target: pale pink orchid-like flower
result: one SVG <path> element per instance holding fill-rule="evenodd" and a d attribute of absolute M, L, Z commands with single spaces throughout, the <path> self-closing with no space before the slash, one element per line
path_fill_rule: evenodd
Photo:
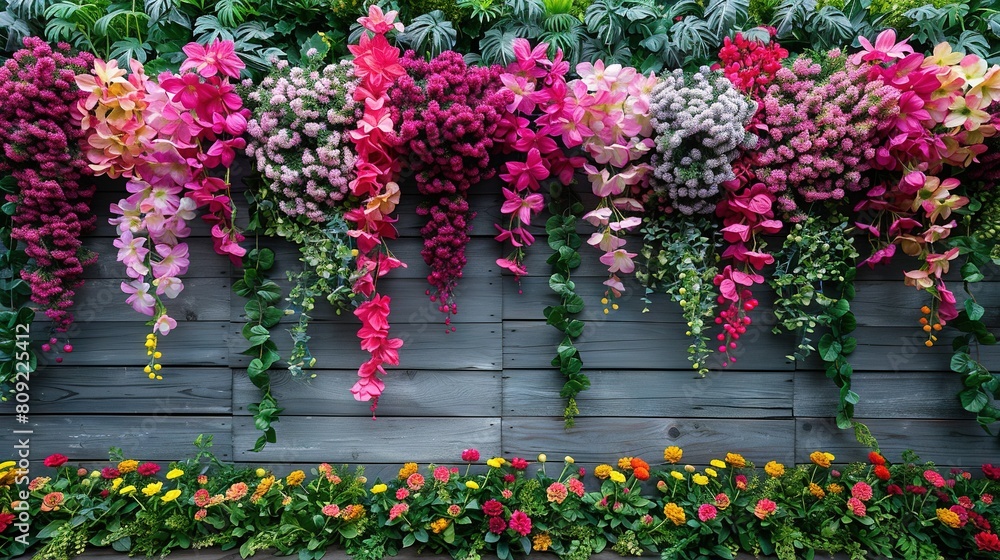
<path fill-rule="evenodd" d="M 230 41 L 216 40 L 205 46 L 195 43 L 190 43 L 182 48 L 187 58 L 180 67 L 180 73 L 193 69 L 202 76 L 207 78 L 220 74 L 237 80 L 245 66 L 236 53 L 234 43 Z"/>
<path fill-rule="evenodd" d="M 632 259 L 638 254 L 632 253 L 620 248 L 601 256 L 600 261 L 609 267 L 609 272 L 613 273 L 622 272 L 626 274 L 633 272 L 635 268 L 634 263 Z"/>
<path fill-rule="evenodd" d="M 955 247 L 942 254 L 934 253 L 928 254 L 926 258 L 929 273 L 940 279 L 942 275 L 948 273 L 950 266 L 950 261 L 956 259 L 959 253 L 959 248 Z"/>
<path fill-rule="evenodd" d="M 158 317 L 153 327 L 153 331 L 165 336 L 173 329 L 177 328 L 177 323 L 178 322 L 165 313 Z"/>
<path fill-rule="evenodd" d="M 603 230 L 605 231 L 592 233 L 587 242 L 588 244 L 599 248 L 607 253 L 613 252 L 626 244 L 626 240 L 611 234 L 611 230 Z"/>
<path fill-rule="evenodd" d="M 596 227 L 603 225 L 607 225 L 612 214 L 612 210 L 607 207 L 600 207 L 583 215 L 583 219 L 587 221 L 592 225 Z"/>
<path fill-rule="evenodd" d="M 972 131 L 976 130 L 982 125 L 991 121 L 992 116 L 983 109 L 986 105 L 984 105 L 983 98 L 974 96 L 964 96 L 958 95 L 952 102 L 949 107 L 949 111 L 944 120 L 943 125 L 948 128 L 952 128 L 961 127 L 967 130 Z"/>
<path fill-rule="evenodd" d="M 156 252 L 160 256 L 160 260 L 152 263 L 153 275 L 157 278 L 166 277 L 181 276 L 187 272 L 189 264 L 189 252 L 187 243 L 181 243 L 174 246 L 163 244 L 159 244 L 155 246 Z"/>
<path fill-rule="evenodd" d="M 360 17 L 357 21 L 366 29 L 377 34 L 385 34 L 394 29 L 396 32 L 404 32 L 404 25 L 400 22 L 394 21 L 398 15 L 397 11 L 391 11 L 383 13 L 382 9 L 377 5 L 374 4 L 369 7 L 368 15 Z"/>
<path fill-rule="evenodd" d="M 157 295 L 165 296 L 170 299 L 174 299 L 180 294 L 184 287 L 183 283 L 179 278 L 171 276 L 163 276 L 165 277 L 156 278 L 153 282 L 156 288 Z"/>
<path fill-rule="evenodd" d="M 152 316 L 154 311 L 156 301 L 154 297 L 148 293 L 150 289 L 150 284 L 138 280 L 134 280 L 128 283 L 122 282 L 121 287 L 123 292 L 130 295 L 125 302 L 129 304 L 138 312 L 145 315 Z"/>

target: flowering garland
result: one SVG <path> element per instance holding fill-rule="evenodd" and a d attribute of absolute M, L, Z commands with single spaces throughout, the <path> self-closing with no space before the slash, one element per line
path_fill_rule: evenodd
<path fill-rule="evenodd" d="M 324 297 L 340 313 L 355 295 L 350 286 L 357 271 L 352 243 L 344 216 L 348 208 L 348 182 L 354 171 L 355 159 L 347 137 L 347 129 L 358 121 L 355 113 L 360 109 L 352 96 L 358 82 L 353 77 L 353 65 L 346 61 L 336 64 L 324 65 L 325 53 L 313 48 L 301 66 L 290 67 L 287 61 L 278 61 L 272 73 L 248 94 L 248 101 L 254 105 L 253 117 L 247 125 L 251 139 L 246 152 L 253 160 L 264 182 L 256 193 L 256 209 L 260 216 L 258 222 L 266 225 L 263 233 L 277 235 L 295 243 L 299 248 L 302 271 L 287 273 L 293 284 L 288 299 L 299 312 L 299 323 L 290 330 L 295 345 L 287 361 L 292 375 L 302 375 L 302 368 L 314 365 L 308 346 L 308 324 L 317 296 Z"/>
<path fill-rule="evenodd" d="M 472 186 L 493 176 L 495 169 L 490 167 L 490 155 L 498 150 L 506 135 L 500 125 L 513 95 L 501 87 L 499 67 L 467 67 L 461 54 L 446 50 L 428 63 L 409 50 L 400 62 L 407 73 L 398 78 L 390 93 L 393 120 L 399 123 L 399 132 L 391 139 L 401 157 L 410 156 L 408 167 L 414 172 L 418 189 L 426 197 L 426 204 L 418 207 L 417 214 L 429 218 L 420 231 L 425 241 L 421 255 L 431 270 L 427 278 L 432 288 L 428 294 L 444 314 L 456 314 L 458 309 L 453 292 L 466 263 L 465 248 L 470 240 L 469 233 L 475 213 L 469 209 L 468 192 Z M 444 323 L 450 325 L 450 315 Z"/>
<path fill-rule="evenodd" d="M 206 47 L 193 43 L 183 48 L 188 57 L 181 65 L 180 74 L 161 74 L 157 82 L 147 78 L 140 62 L 132 60 L 130 76 L 113 61 L 96 60 L 90 74 L 76 75 L 77 86 L 89 94 L 80 104 L 83 128 L 87 133 L 87 156 L 94 174 L 129 178 L 126 188 L 132 195 L 111 206 L 119 238 L 113 243 L 131 281 L 120 284 L 129 304 L 138 312 L 153 317 L 149 323 L 153 328 L 145 343 L 150 360 L 144 371 L 152 378 L 161 378 L 157 334 L 166 335 L 178 324 L 167 312 L 161 297 L 176 298 L 184 287 L 180 277 L 189 269 L 188 245 L 180 241 L 191 233 L 186 223 L 200 206 L 209 210 L 202 218 L 210 224 L 215 251 L 239 264 L 246 251 L 237 244 L 244 239 L 234 226 L 232 202 L 229 196 L 228 170 L 238 151 L 246 147 L 242 137 L 249 114 L 228 79 L 237 78 L 243 66 L 229 42 L 215 42 Z M 219 166 L 226 168 L 225 179 L 212 176 L 208 171 Z"/>
<path fill-rule="evenodd" d="M 36 547 L 38 557 L 63 558 L 82 552 L 90 542 L 147 557 L 163 556 L 175 549 L 238 544 L 244 557 L 269 549 L 314 560 L 323 556 L 328 546 L 343 546 L 351 557 L 372 560 L 394 555 L 406 547 L 461 558 L 492 553 L 505 560 L 535 552 L 552 552 L 569 558 L 585 558 L 610 546 L 616 553 L 633 556 L 653 552 L 669 557 L 732 557 L 739 551 L 791 560 L 824 552 L 866 556 L 974 559 L 995 557 L 1000 548 L 994 521 L 1000 513 L 1000 467 L 983 464 L 981 480 L 961 468 L 942 472 L 907 452 L 896 464 L 874 450 L 867 461 L 835 466 L 833 453 L 813 451 L 804 465 L 788 466 L 772 459 L 760 469 L 739 453 L 724 453 L 702 465 L 682 464 L 684 449 L 674 446 L 665 447 L 659 466 L 635 456 L 624 456 L 587 471 L 568 456 L 552 465 L 542 453 L 537 459 L 490 457 L 482 466 L 479 450 L 467 449 L 460 454 L 466 467 L 405 463 L 391 479 L 367 481 L 361 469 L 318 464 L 311 477 L 299 469 L 282 476 L 266 468 L 238 467 L 214 459 L 204 438 L 198 438 L 199 456 L 167 465 L 133 460 L 113 449 L 109 465 L 94 471 L 70 465 L 68 457 L 54 453 L 43 460 L 53 476 L 35 476 L 24 489 L 13 483 L 21 473 L 11 461 L 0 463 L 0 558 L 10 559 Z M 25 503 L 30 516 L 48 528 L 21 542 L 13 503 Z"/>
<path fill-rule="evenodd" d="M 22 268 L 9 263 L 11 269 L 20 268 L 20 277 L 30 288 L 32 301 L 40 306 L 52 321 L 54 332 L 66 332 L 74 320 L 69 308 L 73 305 L 74 292 L 82 283 L 83 268 L 95 262 L 98 256 L 82 246 L 81 235 L 94 228 L 95 219 L 90 207 L 96 187 L 82 177 L 90 174 L 80 146 L 84 133 L 79 127 L 78 102 L 85 96 L 73 86 L 73 77 L 91 66 L 94 57 L 88 53 L 71 54 L 68 44 L 60 44 L 55 50 L 40 39 L 29 37 L 24 40 L 24 49 L 17 51 L 0 69 L 0 143 L 5 147 L 0 162 L 0 174 L 10 174 L 17 186 L 4 197 L 7 202 L 15 205 L 10 232 L 11 240 L 25 243 L 24 255 L 31 260 Z M 61 348 L 68 353 L 73 348 L 67 343 Z M 54 338 L 46 346 L 46 351 L 58 340 Z"/>
<path fill-rule="evenodd" d="M 354 74 L 360 81 L 353 94 L 354 100 L 363 104 L 363 115 L 349 135 L 356 152 L 355 174 L 349 185 L 352 194 L 362 199 L 363 206 L 349 211 L 344 217 L 353 227 L 347 234 L 356 239 L 359 253 L 357 257 L 358 278 L 352 287 L 354 293 L 367 299 L 353 311 L 363 324 L 358 333 L 362 349 L 372 354 L 370 359 L 360 366 L 358 373 L 360 378 L 350 390 L 357 401 L 372 401 L 371 408 L 373 415 L 384 386 L 378 374 L 385 375 L 384 364 L 399 365 L 398 349 L 404 344 L 400 338 L 390 339 L 388 319 L 391 299 L 376 292 L 377 279 L 404 264 L 389 253 L 384 242 L 397 236 L 391 215 L 400 199 L 399 187 L 392 179 L 398 167 L 390 148 L 389 137 L 394 125 L 389 104 L 388 92 L 393 82 L 406 72 L 400 63 L 400 50 L 389 45 L 386 35 L 390 30 L 403 31 L 402 23 L 393 23 L 397 14 L 394 10 L 384 14 L 378 6 L 371 5 L 367 16 L 357 19 L 364 29 L 357 44 L 348 46 L 353 56 Z"/>

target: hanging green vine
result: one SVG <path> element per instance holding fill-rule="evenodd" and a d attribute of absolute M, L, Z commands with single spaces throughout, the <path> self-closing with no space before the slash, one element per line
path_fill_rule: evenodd
<path fill-rule="evenodd" d="M 550 200 L 549 209 L 552 216 L 546 221 L 546 231 L 550 248 L 554 251 L 547 261 L 552 271 L 548 285 L 560 298 L 559 305 L 547 306 L 543 311 L 547 324 L 551 325 L 565 335 L 557 348 L 557 354 L 551 363 L 567 378 L 559 395 L 568 400 L 564 412 L 565 425 L 568 429 L 574 425 L 574 418 L 579 413 L 575 397 L 590 386 L 589 378 L 581 371 L 583 363 L 579 351 L 573 342 L 582 334 L 585 323 L 576 317 L 584 308 L 584 300 L 575 292 L 575 284 L 571 279 L 572 270 L 578 268 L 582 261 L 579 251 L 582 241 L 575 228 L 584 208 L 571 191 L 560 184 L 554 182 L 550 188 Z"/>
<path fill-rule="evenodd" d="M 19 275 L 28 264 L 29 258 L 24 250 L 12 236 L 13 223 L 12 219 L 16 210 L 16 202 L 4 202 L 6 195 L 14 195 L 17 191 L 17 183 L 12 176 L 0 178 L 0 233 L 0 401 L 7 401 L 19 381 L 27 382 L 30 375 L 37 368 L 37 356 L 30 346 L 28 340 L 29 329 L 35 314 L 29 305 L 31 292 L 29 286 Z"/>
<path fill-rule="evenodd" d="M 703 376 L 709 371 L 707 364 L 713 349 L 709 348 L 711 329 L 706 326 L 705 321 L 711 321 L 715 314 L 716 296 L 713 280 L 717 273 L 717 243 L 702 233 L 713 230 L 706 219 L 660 215 L 652 221 L 647 220 L 642 231 L 645 235 L 643 245 L 640 251 L 644 266 L 636 271 L 636 276 L 645 287 L 646 297 L 642 300 L 647 304 L 642 313 L 649 312 L 649 295 L 657 291 L 670 295 L 681 307 L 687 329 L 685 334 L 693 340 L 687 351 L 693 369 Z"/>

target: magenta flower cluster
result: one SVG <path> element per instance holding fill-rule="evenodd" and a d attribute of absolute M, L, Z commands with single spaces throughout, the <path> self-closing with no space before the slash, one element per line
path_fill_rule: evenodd
<path fill-rule="evenodd" d="M 311 222 L 326 223 L 337 204 L 345 198 L 356 158 L 345 131 L 360 119 L 353 93 L 357 86 L 352 64 L 348 61 L 321 67 L 320 61 L 310 59 L 304 67 L 289 67 L 288 61 L 279 61 L 273 74 L 265 78 L 248 96 L 248 100 L 257 106 L 254 118 L 249 121 L 247 130 L 252 139 L 247 148 L 248 155 L 255 159 L 257 168 L 275 197 L 280 211 L 290 217 L 302 217 Z"/>
<path fill-rule="evenodd" d="M 0 142 L 4 149 L 0 162 L 0 173 L 9 173 L 17 182 L 17 194 L 7 196 L 7 201 L 18 205 L 13 220 L 12 238 L 26 243 L 25 253 L 33 260 L 21 273 L 21 277 L 31 287 L 31 299 L 45 310 L 58 332 L 65 332 L 74 319 L 69 310 L 73 303 L 74 292 L 82 283 L 83 267 L 96 262 L 97 256 L 82 246 L 81 235 L 94 228 L 95 218 L 91 211 L 91 201 L 96 189 L 84 175 L 90 175 L 87 161 L 83 156 L 80 143 L 85 134 L 80 128 L 77 103 L 87 95 L 76 88 L 73 76 L 87 70 L 93 62 L 93 56 L 86 53 L 71 55 L 67 44 L 60 44 L 54 49 L 37 37 L 24 39 L 25 48 L 16 52 L 0 69 Z"/>
<path fill-rule="evenodd" d="M 428 199 L 416 212 L 429 219 L 421 230 L 425 243 L 421 255 L 431 269 L 427 278 L 432 288 L 428 293 L 443 313 L 458 313 L 452 294 L 467 261 L 465 251 L 474 214 L 470 209 L 467 198 L 470 187 L 491 177 L 496 171 L 490 164 L 490 156 L 500 149 L 504 131 L 499 127 L 513 95 L 502 88 L 500 67 L 468 67 L 460 54 L 448 50 L 428 63 L 408 51 L 400 61 L 407 73 L 398 79 L 389 94 L 393 111 L 393 121 L 400 124 L 393 140 L 400 157 L 407 158 L 406 167 L 414 172 L 419 191 Z"/>
<path fill-rule="evenodd" d="M 766 127 L 761 144 L 753 159 L 756 175 L 777 198 L 778 209 L 795 221 L 805 215 L 801 205 L 818 201 L 843 199 L 847 192 L 863 190 L 870 185 L 864 172 L 872 168 L 877 149 L 885 140 L 898 113 L 899 91 L 879 79 L 869 80 L 869 64 L 856 64 L 844 60 L 840 51 L 832 50 L 822 62 L 802 57 L 776 73 L 775 80 L 761 101 L 759 117 Z M 844 65 L 824 79 L 824 67 Z"/>

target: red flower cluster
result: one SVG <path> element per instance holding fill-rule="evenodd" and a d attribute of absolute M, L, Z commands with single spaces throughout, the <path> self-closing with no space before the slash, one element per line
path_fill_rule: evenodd
<path fill-rule="evenodd" d="M 721 69 L 726 77 L 738 88 L 757 100 L 763 96 L 776 73 L 782 66 L 781 61 L 788 57 L 789 53 L 776 42 L 770 41 L 766 43 L 756 40 L 747 40 L 742 33 L 737 33 L 734 39 L 724 38 L 724 44 L 718 55 L 720 62 L 712 66 L 713 71 Z M 772 40 L 776 33 L 775 29 L 769 28 Z"/>
<path fill-rule="evenodd" d="M 10 174 L 17 181 L 17 191 L 5 199 L 17 205 L 13 220 L 12 238 L 26 244 L 25 254 L 33 261 L 19 273 L 31 289 L 31 299 L 45 310 L 58 332 L 65 332 L 74 320 L 68 309 L 73 305 L 74 291 L 82 285 L 83 267 L 95 262 L 98 256 L 82 246 L 81 235 L 93 229 L 96 218 L 91 211 L 91 201 L 96 189 L 92 183 L 80 181 L 84 175 L 90 175 L 88 164 L 79 146 L 86 133 L 79 127 L 80 115 L 77 104 L 88 95 L 76 89 L 74 76 L 90 69 L 94 59 L 89 53 L 69 54 L 69 45 L 61 43 L 55 50 L 39 38 L 24 38 L 25 49 L 16 52 L 0 69 L 0 143 L 3 147 L 3 155 L 0 159 L 0 174 Z"/>
<path fill-rule="evenodd" d="M 452 294 L 466 263 L 465 248 L 470 240 L 469 232 L 474 214 L 469 207 L 467 196 L 471 186 L 491 177 L 496 171 L 490 166 L 490 155 L 497 151 L 505 134 L 502 128 L 498 129 L 513 94 L 501 89 L 500 68 L 468 67 L 459 53 L 448 51 L 427 62 L 410 51 L 400 61 L 406 73 L 399 77 L 390 93 L 393 120 L 399 123 L 399 132 L 392 140 L 400 157 L 409 157 L 407 167 L 414 172 L 419 191 L 427 198 L 426 204 L 418 208 L 417 213 L 429 219 L 421 231 L 425 243 L 421 255 L 431 270 L 427 278 L 434 291 L 428 291 L 432 301 L 438 301 L 441 313 L 454 314 L 458 312 Z"/>

